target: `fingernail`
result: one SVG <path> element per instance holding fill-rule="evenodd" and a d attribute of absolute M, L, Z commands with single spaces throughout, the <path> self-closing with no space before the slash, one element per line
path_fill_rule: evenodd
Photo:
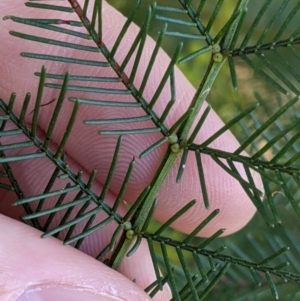
<path fill-rule="evenodd" d="M 93 292 L 83 288 L 72 288 L 61 286 L 54 286 L 50 287 L 32 287 L 23 292 L 16 300 L 17 301 L 67 301 L 65 300 L 72 301 L 83 301 L 81 300 L 90 301 L 124 301 L 116 297 L 112 297 L 106 294 Z"/>

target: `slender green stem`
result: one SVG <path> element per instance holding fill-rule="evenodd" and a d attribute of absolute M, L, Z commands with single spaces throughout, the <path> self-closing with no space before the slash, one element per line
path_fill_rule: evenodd
<path fill-rule="evenodd" d="M 209 93 L 214 82 L 224 62 L 225 61 L 217 62 L 211 61 L 208 67 L 205 75 L 200 86 L 196 92 L 192 101 L 190 107 L 194 109 L 186 121 L 179 130 L 179 140 L 185 140 L 198 113 L 206 97 Z"/>
<path fill-rule="evenodd" d="M 158 176 L 154 179 L 152 183 L 151 188 L 137 217 L 133 224 L 133 228 L 142 228 L 142 227 L 150 209 L 165 179 L 177 158 L 179 154 L 180 153 L 175 153 L 171 152 L 165 157 L 167 157 L 160 170 L 157 174 Z"/>

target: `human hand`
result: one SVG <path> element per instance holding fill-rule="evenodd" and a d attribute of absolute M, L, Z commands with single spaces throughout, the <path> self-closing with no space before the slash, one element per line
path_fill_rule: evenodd
<path fill-rule="evenodd" d="M 133 257 L 125 258 L 117 272 L 92 258 L 109 242 L 116 225 L 110 225 L 86 238 L 81 249 L 84 253 L 79 252 L 72 247 L 64 246 L 54 238 L 40 239 L 40 232 L 5 216 L 1 216 L 0 223 L 5 230 L 1 232 L 2 244 L 0 251 L 0 295 L 3 300 L 15 300 L 25 289 L 37 290 L 42 287 L 43 300 L 86 300 L 104 300 L 110 296 L 124 300 L 149 300 L 143 289 L 155 280 L 151 259 L 145 240 Z M 243 227 L 253 216 L 255 209 L 238 182 L 217 166 L 209 156 L 202 156 L 210 202 L 210 210 L 204 209 L 194 156 L 189 156 L 184 176 L 180 184 L 174 184 L 179 162 L 173 168 L 166 180 L 158 197 L 159 201 L 155 216 L 161 223 L 165 221 L 192 199 L 197 199 L 197 205 L 174 224 L 174 228 L 189 234 L 211 211 L 217 208 L 221 210 L 219 215 L 202 230 L 201 236 L 210 236 L 221 228 L 226 228 L 225 234 L 233 233 Z M 97 166 L 99 172 L 93 189 L 97 195 L 101 192 L 115 146 L 116 138 L 97 136 L 98 129 L 81 124 L 83 120 L 116 117 L 126 117 L 138 115 L 136 109 L 128 109 L 92 108 L 81 104 L 75 125 L 65 150 L 68 154 L 67 162 L 73 170 L 83 170 L 87 179 L 87 173 Z M 40 70 L 43 62 L 20 57 L 21 51 L 61 55 L 62 48 L 16 39 L 8 34 L 9 30 L 24 31 L 36 35 L 45 35 L 45 30 L 28 28 L 21 29 L 23 25 L 1 20 L 0 30 L 3 43 L 0 50 L 2 70 L 5 70 L 5 77 L 0 78 L 1 98 L 8 102 L 10 92 L 17 92 L 17 98 L 13 109 L 19 116 L 25 93 L 29 91 L 35 96 L 38 80 L 32 73 Z M 46 159 L 31 161 L 24 161 L 11 165 L 13 172 L 26 196 L 42 193 L 53 170 L 53 164 Z M 125 136 L 122 146 L 119 166 L 105 201 L 112 205 L 120 187 L 129 162 L 162 136 L 159 134 Z M 130 203 L 134 202 L 144 187 L 148 185 L 155 174 L 166 150 L 164 146 L 142 159 L 136 159 L 135 169 L 124 199 Z M 177 101 L 166 121 L 166 125 L 170 126 L 185 112 L 195 91 L 177 68 L 175 74 L 177 85 Z M 55 18 L 68 19 L 69 15 L 59 12 L 47 11 L 25 8 L 23 0 L 0 4 L 2 16 L 9 15 L 37 18 Z M 124 22 L 124 17 L 104 2 L 103 11 L 103 41 L 110 49 Z M 63 64 L 50 61 L 46 63 L 48 72 L 63 74 L 69 70 L 71 74 L 80 74 L 98 76 L 115 76 L 110 68 L 102 68 Z M 144 93 L 144 99 L 151 99 L 169 62 L 167 55 L 161 50 Z M 25 214 L 21 207 L 12 208 L 10 204 L 16 200 L 14 192 L 0 189 L 1 199 L 0 212 L 7 216 L 17 219 Z M 212 110 L 195 142 L 203 141 L 222 126 L 222 122 Z M 211 144 L 215 148 L 233 152 L 238 147 L 238 143 L 231 133 L 226 133 Z M 136 79 L 134 83 L 139 86 L 155 44 L 148 38 Z M 44 136 L 55 105 L 51 104 L 41 108 L 38 135 Z M 116 55 L 117 61 L 122 61 L 138 31 L 137 26 L 132 26 Z M 93 60 L 104 60 L 100 53 L 87 53 L 63 48 L 65 56 Z M 73 103 L 65 101 L 56 128 L 65 128 Z M 162 112 L 170 98 L 167 87 L 161 95 L 154 109 L 158 114 Z M 43 98 L 43 104 L 57 97 L 58 92 L 46 88 Z M 154 300 L 168 300 L 172 297 L 169 290 L 166 286 L 163 291 L 157 294 Z M 78 39 L 52 32 L 49 37 L 75 43 Z M 55 147 L 63 135 L 63 131 L 55 130 L 52 139 L 52 146 Z M 53 223 L 53 227 L 59 223 L 61 215 L 57 215 Z M 78 98 L 90 98 L 84 93 L 76 93 Z M 124 215 L 126 210 L 124 205 L 119 208 L 119 214 Z M 69 181 L 62 180 L 56 185 L 57 189 Z M 106 95 L 107 100 L 120 100 L 115 96 Z M 6 155 L 17 155 L 19 151 L 6 151 Z M 27 113 L 26 121 L 29 125 L 33 116 Z M 102 83 L 101 87 L 110 88 L 112 83 Z M 18 301 L 33 300 L 33 296 L 28 295 L 27 299 L 18 299 Z M 24 141 L 19 136 L 9 141 Z M 1 137 L 1 143 L 7 143 L 7 138 Z M 98 222 L 104 218 L 101 213 L 97 217 Z M 34 105 L 32 101 L 27 112 L 32 110 Z M 130 63 L 125 72 L 131 69 Z M 136 285 L 131 281 L 136 278 Z"/>

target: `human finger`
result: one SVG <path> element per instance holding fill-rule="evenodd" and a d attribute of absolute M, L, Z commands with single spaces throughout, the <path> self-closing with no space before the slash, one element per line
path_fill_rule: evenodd
<path fill-rule="evenodd" d="M 158 209 L 155 214 L 156 218 L 163 222 L 192 199 L 198 199 L 194 209 L 184 218 L 178 220 L 173 226 L 184 232 L 189 232 L 214 209 L 218 208 L 222 212 L 199 235 L 209 236 L 221 227 L 226 229 L 226 234 L 233 233 L 245 225 L 251 218 L 256 210 L 238 182 L 229 175 L 208 156 L 202 156 L 211 211 L 203 210 L 202 193 L 197 176 L 196 160 L 190 156 L 187 162 L 187 170 L 181 183 L 175 184 L 175 173 L 178 167 L 178 162 L 171 172 L 159 195 Z M 71 156 L 89 171 L 95 164 L 104 171 L 108 171 L 110 159 L 116 142 L 116 137 L 100 137 L 94 138 L 96 131 L 104 127 L 92 128 L 81 124 L 84 119 L 95 119 L 136 116 L 144 112 L 131 109 L 120 109 L 112 110 L 108 108 L 92 108 L 83 105 L 80 109 L 77 121 L 74 127 L 76 134 L 71 136 L 66 149 Z M 154 176 L 164 155 L 167 144 L 142 159 L 136 159 L 136 167 L 124 198 L 129 202 L 133 202 L 145 186 L 149 184 Z M 110 190 L 117 192 L 122 182 L 122 175 L 133 156 L 137 158 L 142 151 L 162 137 L 161 134 L 150 134 L 145 136 L 137 135 L 124 139 L 119 164 Z M 172 125 L 186 110 L 195 91 L 179 70 L 175 68 L 176 90 L 178 101 L 170 113 L 166 121 L 167 126 Z M 125 20 L 118 12 L 104 3 L 103 24 L 103 41 L 111 47 Z M 150 76 L 149 81 L 144 93 L 144 98 L 149 100 L 154 94 L 169 61 L 168 56 L 161 50 L 156 59 L 156 66 Z M 204 124 L 201 133 L 196 139 L 204 140 L 220 128 L 223 124 L 215 113 L 211 113 Z M 147 38 L 143 55 L 134 84 L 139 86 L 155 44 L 151 38 Z M 231 133 L 227 132 L 212 143 L 212 147 L 227 151 L 232 151 L 238 147 L 238 143 Z M 132 24 L 127 34 L 116 55 L 117 61 L 122 61 L 138 31 L 137 27 Z M 70 65 L 71 73 L 111 76 L 111 68 L 89 68 Z M 162 92 L 158 101 L 154 108 L 157 114 L 161 113 L 170 97 L 170 92 L 166 86 Z M 53 107 L 48 105 L 41 110 L 39 126 L 46 130 Z M 67 103 L 61 111 L 62 117 L 58 122 L 59 128 L 64 126 L 71 108 L 73 104 Z M 24 69 L 28 70 L 39 66 L 41 62 L 24 60 Z M 104 60 L 101 54 L 87 53 L 79 56 L 93 60 Z M 21 86 L 33 89 L 33 79 L 24 78 L 25 82 Z M 22 44 L 22 49 L 33 51 L 34 46 L 26 41 Z M 48 90 L 45 95 L 45 99 L 55 99 L 55 92 Z M 96 96 L 92 94 L 76 93 L 77 97 L 84 98 Z M 55 141 L 59 141 L 62 133 L 58 131 L 51 137 Z M 98 174 L 98 180 L 103 184 L 106 173 Z M 112 82 L 105 83 L 100 87 L 112 89 Z M 51 47 L 51 53 L 59 53 L 59 47 Z M 49 50 L 48 47 L 41 46 L 39 51 L 43 53 Z M 79 52 L 65 50 L 70 55 L 79 55 Z M 260 178 L 254 174 L 255 182 L 260 186 Z M 50 64 L 50 73 L 59 67 Z M 151 122 L 139 124 L 142 127 L 149 127 Z M 129 71 L 132 66 L 131 61 L 125 71 Z M 134 101 L 130 95 L 126 97 L 127 101 Z M 71 37 L 67 37 L 68 42 L 75 40 Z M 51 33 L 51 38 L 56 37 L 56 33 Z M 35 17 L 36 11 L 31 11 L 32 16 Z M 14 51 L 22 51 L 17 46 Z M 74 92 L 69 92 L 69 96 L 74 96 Z M 111 20 L 114 20 L 114 27 L 111 26 Z M 67 70 L 67 66 L 62 66 L 63 70 Z M 80 140 L 81 147 L 77 148 Z M 239 164 L 238 171 L 242 168 Z M 92 86 L 89 82 L 86 86 Z M 113 95 L 119 100 L 119 96 Z M 132 124 L 128 128 L 136 126 Z M 87 152 L 91 155 L 86 157 Z M 111 128 L 115 128 L 114 124 Z"/>

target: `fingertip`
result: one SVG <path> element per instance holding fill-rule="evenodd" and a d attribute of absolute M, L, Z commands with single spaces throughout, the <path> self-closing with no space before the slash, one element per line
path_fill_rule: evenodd
<path fill-rule="evenodd" d="M 154 215 L 160 222 L 164 222 L 178 211 L 186 204 L 193 199 L 197 199 L 197 204 L 186 214 L 171 226 L 183 232 L 190 233 L 207 216 L 215 209 L 220 209 L 220 213 L 197 235 L 207 237 L 212 235 L 221 228 L 226 229 L 223 235 L 228 235 L 237 231 L 246 225 L 251 219 L 257 210 L 239 182 L 218 165 L 209 154 L 201 154 L 203 161 L 203 170 L 211 209 L 206 210 L 203 201 L 203 195 L 199 178 L 196 159 L 193 151 L 190 150 L 182 182 L 176 184 L 176 179 L 179 166 L 179 159 L 167 177 L 166 181 L 158 195 L 158 207 Z M 132 195 L 137 195 L 143 185 L 151 180 L 158 168 L 157 163 L 161 161 L 166 150 L 166 144 L 138 162 L 133 178 L 134 183 L 125 197 L 129 202 L 133 201 Z M 168 115 L 165 124 L 170 127 L 187 109 L 196 91 L 178 68 L 174 68 L 176 88 L 177 101 Z M 155 65 L 149 77 L 149 82 L 144 91 L 144 96 L 146 100 L 152 97 L 170 60 L 162 49 L 157 55 Z M 214 111 L 211 110 L 193 143 L 199 144 L 203 142 L 225 125 Z M 210 148 L 232 153 L 239 147 L 239 142 L 229 130 L 209 144 Z M 151 38 L 147 38 L 146 43 L 147 47 L 143 54 L 142 63 L 137 74 L 141 75 L 146 66 L 155 43 Z M 162 112 L 167 102 L 170 98 L 170 90 L 165 86 L 154 108 L 158 115 Z M 128 49 L 128 43 L 135 35 L 138 29 L 134 26 L 127 31 L 128 39 L 124 41 L 122 49 Z M 245 172 L 242 165 L 237 164 L 237 170 L 245 179 Z M 254 181 L 258 189 L 262 186 L 259 175 Z M 138 146 L 148 143 L 147 137 L 142 137 Z M 139 87 L 142 76 L 137 76 L 134 83 Z M 198 116 L 199 119 L 207 106 L 205 101 Z M 119 52 L 115 55 L 122 61 L 124 53 Z M 124 147 L 131 153 L 137 150 L 129 146 Z M 113 14 L 119 14 L 110 7 L 107 9 Z"/>

